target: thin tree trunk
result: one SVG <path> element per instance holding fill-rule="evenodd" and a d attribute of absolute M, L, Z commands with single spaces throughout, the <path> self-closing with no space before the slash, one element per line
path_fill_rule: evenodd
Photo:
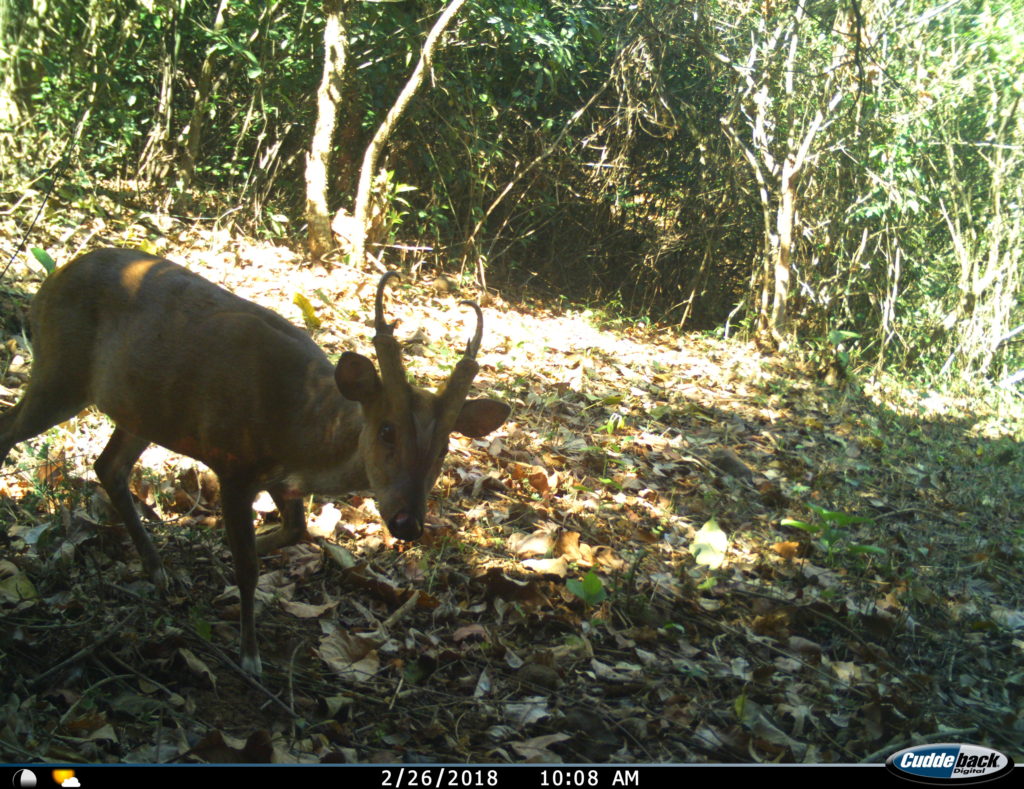
<path fill-rule="evenodd" d="M 0 153 L 5 161 L 10 161 L 16 158 L 20 152 L 18 129 L 22 120 L 22 113 L 16 97 L 19 68 L 17 53 L 19 45 L 19 30 L 21 23 L 15 3 L 11 0 L 0 0 Z"/>
<path fill-rule="evenodd" d="M 341 99 L 348 45 L 344 14 L 347 4 L 346 0 L 325 0 L 326 21 L 324 34 L 325 52 L 322 78 L 317 94 L 317 116 L 306 164 L 306 215 L 308 227 L 307 242 L 312 260 L 319 261 L 333 247 L 328 192 L 328 185 L 333 141 Z"/>
<path fill-rule="evenodd" d="M 174 87 L 173 83 L 175 72 L 173 53 L 165 51 L 157 109 L 154 113 L 152 122 L 140 160 L 139 176 L 142 183 L 151 184 L 162 180 L 169 170 L 169 146 Z"/>
<path fill-rule="evenodd" d="M 143 184 L 152 184 L 162 180 L 167 174 L 173 161 L 170 149 L 171 127 L 173 116 L 174 85 L 180 41 L 180 33 L 178 25 L 180 6 L 173 3 L 172 8 L 170 49 L 167 45 L 167 38 L 164 39 L 164 47 L 161 82 L 158 105 L 153 117 L 153 121 L 140 159 L 139 178 Z"/>
<path fill-rule="evenodd" d="M 451 0 L 440 15 L 424 41 L 417 64 L 395 102 L 378 128 L 367 148 L 363 158 L 353 215 L 352 247 L 350 260 L 353 265 L 360 266 L 365 262 L 366 230 L 369 213 L 371 190 L 379 156 L 399 119 L 422 84 L 426 71 L 431 68 L 433 56 L 439 40 L 449 24 L 464 4 L 466 0 Z"/>
<path fill-rule="evenodd" d="M 212 43 L 208 49 L 202 65 L 195 93 L 190 121 L 185 133 L 185 145 L 182 152 L 181 173 L 184 187 L 192 182 L 202 139 L 203 123 L 207 104 L 212 91 L 214 64 L 216 48 Z M 225 21 L 225 12 L 228 0 L 221 0 L 213 25 L 213 34 L 219 33 L 223 28 Z"/>

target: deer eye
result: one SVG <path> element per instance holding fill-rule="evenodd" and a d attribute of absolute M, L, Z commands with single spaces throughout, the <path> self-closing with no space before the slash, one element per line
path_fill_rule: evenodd
<path fill-rule="evenodd" d="M 394 424 L 389 422 L 383 422 L 379 428 L 378 437 L 381 442 L 393 446 L 395 442 L 395 435 L 396 433 Z"/>

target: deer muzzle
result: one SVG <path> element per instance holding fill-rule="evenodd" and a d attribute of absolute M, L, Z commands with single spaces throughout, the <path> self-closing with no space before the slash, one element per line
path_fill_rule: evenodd
<path fill-rule="evenodd" d="M 395 538 L 407 541 L 411 541 L 420 537 L 423 531 L 423 519 L 405 511 L 400 511 L 387 522 L 388 529 Z"/>

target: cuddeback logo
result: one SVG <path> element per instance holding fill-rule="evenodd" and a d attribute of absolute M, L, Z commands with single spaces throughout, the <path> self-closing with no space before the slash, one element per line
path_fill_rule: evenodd
<path fill-rule="evenodd" d="M 1008 773 L 1014 766 L 1012 759 L 993 749 L 974 745 L 944 743 L 918 746 L 898 751 L 887 759 L 886 766 L 891 772 L 907 780 L 933 784 L 950 782 L 964 784 L 993 780 Z"/>

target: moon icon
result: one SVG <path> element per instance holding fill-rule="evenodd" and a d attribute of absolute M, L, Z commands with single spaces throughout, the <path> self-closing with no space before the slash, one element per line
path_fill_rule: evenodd
<path fill-rule="evenodd" d="M 17 789 L 31 789 L 37 786 L 37 780 L 35 775 L 31 770 L 25 769 L 20 769 L 14 774 L 13 781 L 13 786 Z"/>

